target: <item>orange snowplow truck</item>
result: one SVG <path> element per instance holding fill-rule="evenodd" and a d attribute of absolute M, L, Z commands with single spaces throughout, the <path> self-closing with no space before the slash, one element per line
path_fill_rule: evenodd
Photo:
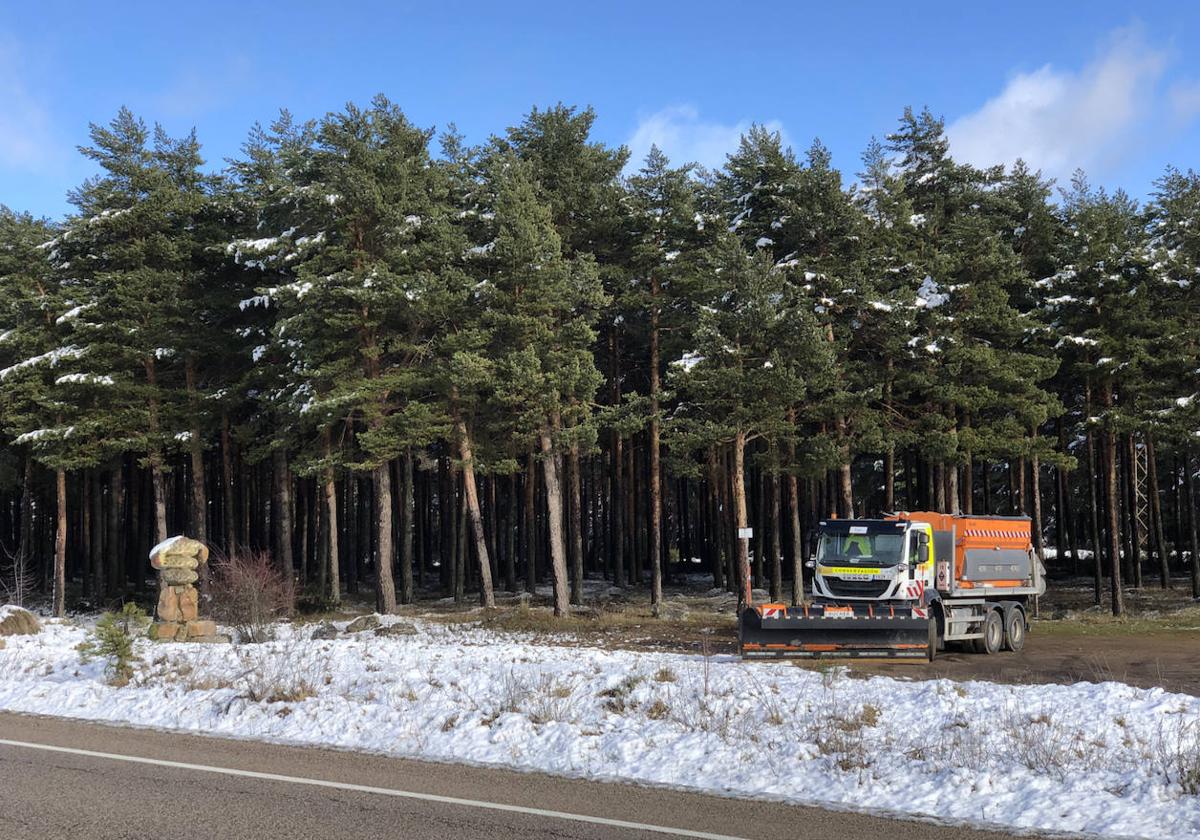
<path fill-rule="evenodd" d="M 870 520 L 826 520 L 819 523 L 815 558 L 806 564 L 812 571 L 811 598 L 800 606 L 772 603 L 746 605 L 739 615 L 739 648 L 744 658 L 920 658 L 932 661 L 946 642 L 965 642 L 981 653 L 994 654 L 1002 649 L 1021 651 L 1028 627 L 1027 603 L 1045 590 L 1044 572 L 1031 543 L 1031 523 L 1028 517 L 970 516 L 925 512 L 905 512 Z"/>

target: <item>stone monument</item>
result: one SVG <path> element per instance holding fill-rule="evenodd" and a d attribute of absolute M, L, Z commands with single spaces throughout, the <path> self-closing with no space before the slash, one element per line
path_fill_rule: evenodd
<path fill-rule="evenodd" d="M 158 572 L 159 596 L 154 623 L 150 629 L 150 638 L 166 641 L 226 641 L 225 637 L 217 635 L 215 622 L 199 617 L 199 593 L 194 584 L 199 580 L 199 568 L 208 561 L 209 549 L 202 543 L 184 536 L 175 536 L 157 545 L 151 551 L 149 557 L 151 565 Z"/>

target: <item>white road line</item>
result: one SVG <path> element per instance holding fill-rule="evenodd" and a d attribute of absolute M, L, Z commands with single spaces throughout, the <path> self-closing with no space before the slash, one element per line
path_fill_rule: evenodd
<path fill-rule="evenodd" d="M 233 776 L 381 795 L 496 811 L 550 818 L 680 837 L 699 838 L 703 840 L 745 840 L 735 836 L 698 831 L 528 807 L 356 784 L 166 760 L 4 739 L 0 739 L 1 745 L 112 760 Z"/>

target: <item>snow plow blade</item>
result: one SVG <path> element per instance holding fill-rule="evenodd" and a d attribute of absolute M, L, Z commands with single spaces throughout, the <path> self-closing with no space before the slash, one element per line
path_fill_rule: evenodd
<path fill-rule="evenodd" d="M 878 658 L 931 660 L 933 651 L 929 618 L 912 608 L 840 606 L 836 607 L 793 607 L 782 605 L 761 605 L 743 609 L 739 620 L 739 650 L 744 659 L 773 658 Z"/>

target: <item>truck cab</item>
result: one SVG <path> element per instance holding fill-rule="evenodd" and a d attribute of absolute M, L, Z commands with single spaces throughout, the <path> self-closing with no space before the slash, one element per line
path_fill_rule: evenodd
<path fill-rule="evenodd" d="M 811 593 L 814 600 L 894 602 L 924 605 L 935 595 L 936 587 L 932 526 L 928 523 L 903 520 L 827 520 L 821 522 L 817 542 Z"/>

